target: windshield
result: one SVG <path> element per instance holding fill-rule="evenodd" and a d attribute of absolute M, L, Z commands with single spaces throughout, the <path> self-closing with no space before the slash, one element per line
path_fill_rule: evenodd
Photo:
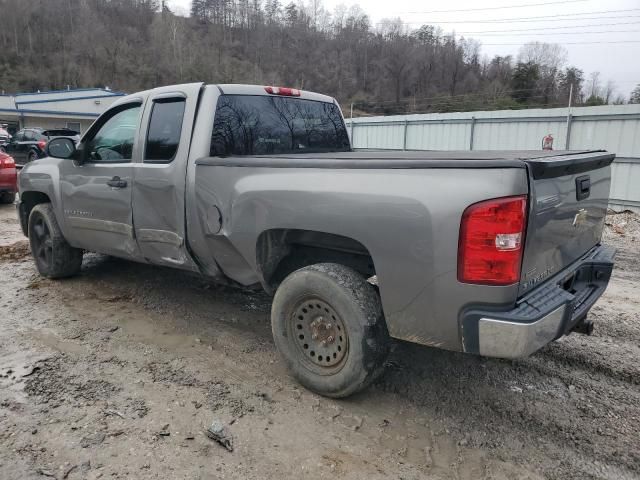
<path fill-rule="evenodd" d="M 224 95 L 219 98 L 216 110 L 210 150 L 210 156 L 257 155 L 349 151 L 350 147 L 348 136 L 339 108 L 331 103 L 287 97 L 269 96 Z"/>

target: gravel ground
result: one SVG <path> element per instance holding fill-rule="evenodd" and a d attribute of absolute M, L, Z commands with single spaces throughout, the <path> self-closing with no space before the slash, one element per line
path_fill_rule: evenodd
<path fill-rule="evenodd" d="M 397 344 L 383 376 L 371 389 L 345 401 L 329 400 L 307 392 L 288 377 L 270 338 L 268 296 L 219 287 L 178 271 L 156 268 L 91 254 L 86 256 L 81 276 L 63 281 L 46 281 L 37 275 L 11 205 L 0 209 L 0 479 L 84 478 L 187 479 L 379 478 L 532 479 L 640 478 L 640 300 L 639 217 L 626 213 L 609 216 L 605 240 L 619 248 L 618 261 L 609 290 L 592 311 L 597 326 L 593 336 L 569 335 L 527 359 L 512 361 L 488 359 L 401 343 Z M 222 422 L 233 436 L 234 450 L 230 453 L 203 433 L 213 419 Z"/>

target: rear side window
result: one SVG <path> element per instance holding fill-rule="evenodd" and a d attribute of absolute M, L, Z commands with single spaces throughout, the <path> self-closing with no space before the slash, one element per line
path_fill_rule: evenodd
<path fill-rule="evenodd" d="M 146 146 L 145 162 L 170 162 L 174 158 L 178 148 L 180 140 L 185 106 L 185 99 L 180 98 L 176 99 L 159 100 L 154 102 L 150 120 Z"/>
<path fill-rule="evenodd" d="M 215 115 L 210 152 L 210 156 L 259 155 L 348 151 L 350 147 L 346 129 L 338 107 L 331 103 L 287 97 L 267 96 L 225 95 L 219 97 Z"/>

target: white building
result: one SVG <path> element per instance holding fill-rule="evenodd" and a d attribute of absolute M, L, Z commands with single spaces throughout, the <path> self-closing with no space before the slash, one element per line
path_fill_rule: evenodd
<path fill-rule="evenodd" d="M 0 95 L 0 124 L 7 124 L 11 134 L 22 128 L 29 127 L 41 127 L 46 129 L 66 127 L 84 133 L 97 117 L 103 112 L 116 100 L 125 94 L 107 89 L 95 88 L 72 89 L 31 93 L 21 93 L 13 95 Z"/>

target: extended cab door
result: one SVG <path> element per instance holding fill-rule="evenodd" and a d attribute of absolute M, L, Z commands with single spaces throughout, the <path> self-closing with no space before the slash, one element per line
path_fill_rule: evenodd
<path fill-rule="evenodd" d="M 193 126 L 201 88 L 201 84 L 189 84 L 168 87 L 154 90 L 153 95 L 148 98 L 142 122 L 144 132 L 140 137 L 140 146 L 142 161 L 135 166 L 133 196 L 133 222 L 138 243 L 141 253 L 150 263 L 165 265 L 192 271 L 199 271 L 187 249 L 185 211 L 185 192 L 187 167 Z"/>
<path fill-rule="evenodd" d="M 70 244 L 93 251 L 126 258 L 139 259 L 139 253 L 133 231 L 131 203 L 132 199 L 132 182 L 133 160 L 137 155 L 135 138 L 138 134 L 142 109 L 142 101 L 116 106 L 101 116 L 91 128 L 79 146 L 80 161 L 66 161 L 61 164 L 60 182 L 65 221 L 65 235 Z"/>

